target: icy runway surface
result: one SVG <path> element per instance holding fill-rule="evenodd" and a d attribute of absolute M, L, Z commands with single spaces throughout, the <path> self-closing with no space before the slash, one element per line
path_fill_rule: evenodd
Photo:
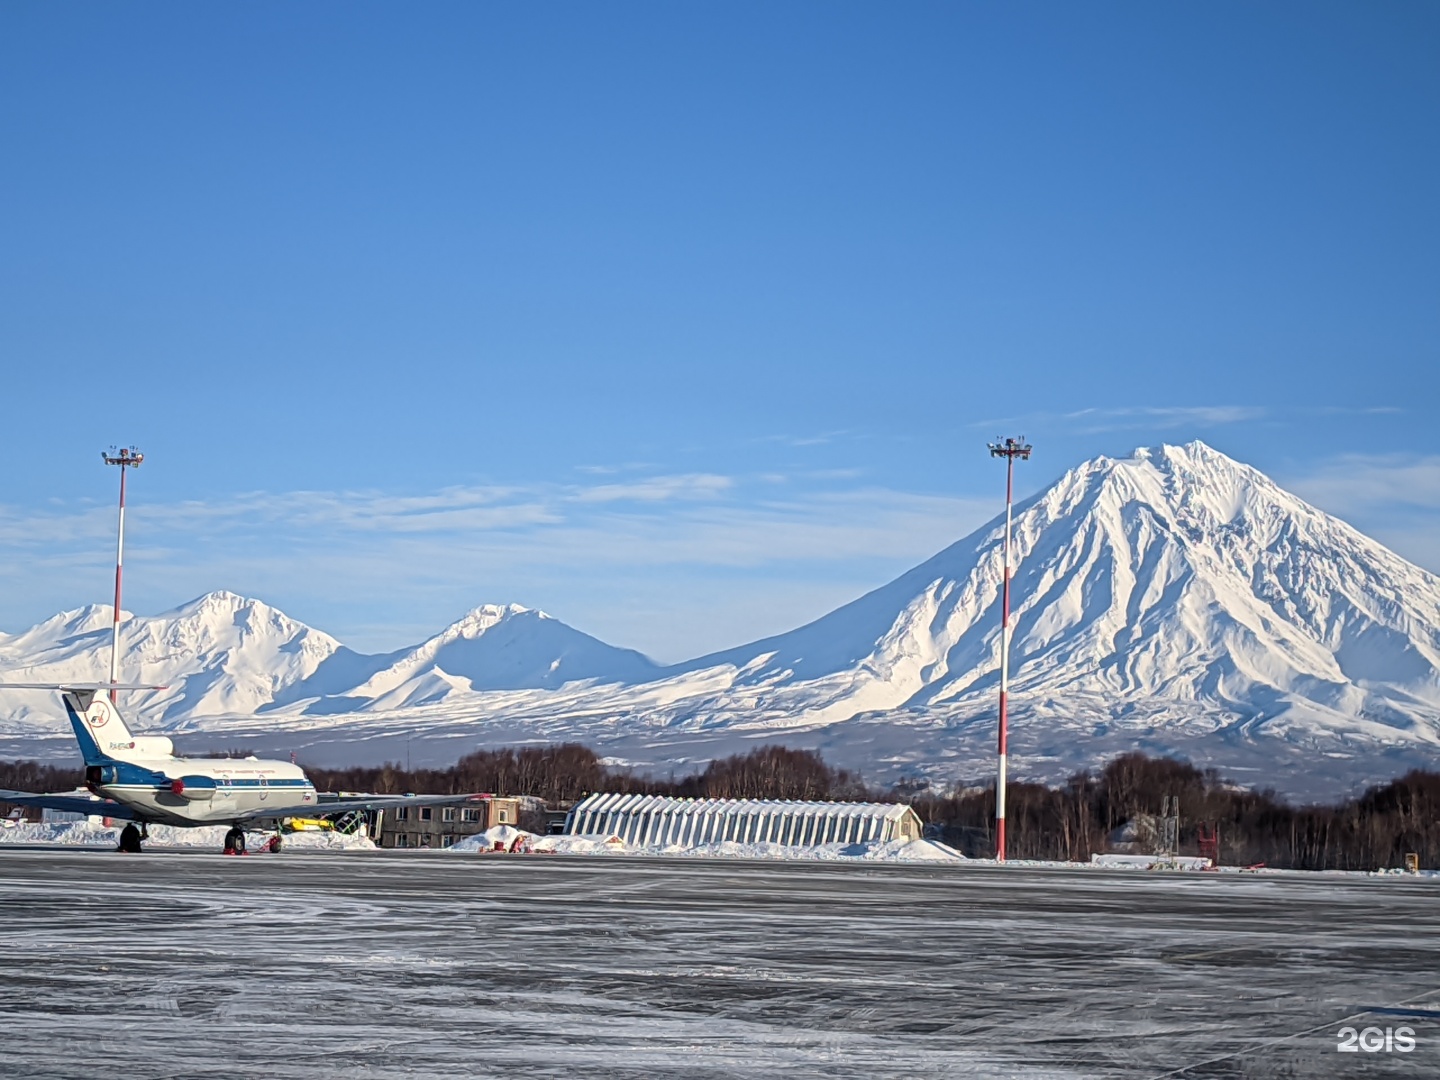
<path fill-rule="evenodd" d="M 1440 1073 L 1440 1020 L 1360 1013 L 1374 1007 L 1440 1009 L 1440 884 L 1425 880 L 1041 870 L 976 866 L 877 866 L 387 853 L 288 853 L 239 859 L 204 854 L 0 849 L 0 1077 L 356 1077 L 1159 1077 L 1431 1076 Z M 1410 1053 L 1338 1053 L 1338 1029 L 1411 1025 L 1419 1045 Z"/>

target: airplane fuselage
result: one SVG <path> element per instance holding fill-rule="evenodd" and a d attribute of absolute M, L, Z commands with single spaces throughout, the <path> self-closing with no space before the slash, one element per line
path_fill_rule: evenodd
<path fill-rule="evenodd" d="M 489 797 L 477 794 L 427 795 L 320 795 L 300 767 L 291 762 L 244 758 L 187 758 L 175 755 L 173 742 L 166 736 L 133 734 L 102 691 L 158 688 L 112 684 L 0 684 L 0 688 L 59 690 L 85 763 L 85 785 L 92 798 L 78 792 L 41 793 L 0 790 L 3 801 L 20 805 L 185 827 L 224 824 L 232 826 L 225 847 L 232 851 L 231 836 L 249 824 L 262 825 L 296 817 L 303 818 L 416 806 L 452 805 Z M 121 851 L 139 851 L 138 841 L 128 827 L 120 836 Z"/>
<path fill-rule="evenodd" d="M 284 762 L 251 759 L 190 759 L 171 757 L 162 759 L 118 760 L 86 767 L 86 786 L 92 793 L 128 806 L 148 822 L 186 826 L 227 823 L 254 816 L 269 806 L 292 808 L 319 804 L 315 789 L 298 766 Z"/>

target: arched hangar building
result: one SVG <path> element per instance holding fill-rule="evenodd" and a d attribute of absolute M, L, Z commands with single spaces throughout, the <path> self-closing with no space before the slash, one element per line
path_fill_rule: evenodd
<path fill-rule="evenodd" d="M 576 804 L 566 820 L 566 834 L 613 836 L 632 846 L 692 846 L 723 841 L 799 846 L 920 839 L 922 825 L 912 808 L 903 804 L 715 799 L 689 799 L 641 795 L 593 794 Z"/>

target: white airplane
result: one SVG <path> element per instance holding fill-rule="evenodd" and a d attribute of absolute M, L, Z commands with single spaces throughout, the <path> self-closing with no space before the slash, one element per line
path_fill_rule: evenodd
<path fill-rule="evenodd" d="M 169 737 L 134 735 L 102 691 L 160 689 L 164 687 L 99 684 L 7 684 L 0 688 L 59 690 L 85 762 L 85 787 L 98 799 L 79 793 L 33 793 L 0 789 L 0 802 L 123 819 L 130 821 L 121 837 L 121 850 L 138 851 L 148 823 L 190 827 L 229 824 L 225 850 L 244 852 L 244 826 L 273 825 L 277 831 L 271 850 L 278 849 L 278 822 L 289 817 L 313 818 L 350 811 L 421 805 L 459 804 L 470 799 L 469 795 L 342 797 L 319 793 L 297 764 L 256 759 L 193 759 L 176 756 Z"/>

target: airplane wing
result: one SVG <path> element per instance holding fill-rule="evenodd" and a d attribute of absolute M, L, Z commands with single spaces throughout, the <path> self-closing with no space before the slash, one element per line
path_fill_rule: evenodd
<path fill-rule="evenodd" d="M 461 805 L 476 799 L 474 794 L 413 796 L 343 796 L 326 798 L 322 792 L 317 803 L 287 806 L 264 806 L 237 816 L 237 821 L 269 820 L 290 817 L 316 818 L 351 811 L 423 806 Z"/>
<path fill-rule="evenodd" d="M 136 814 L 131 808 L 112 800 L 96 800 L 87 795 L 56 793 L 37 793 L 0 789 L 0 803 L 41 808 L 130 820 L 135 820 Z"/>

